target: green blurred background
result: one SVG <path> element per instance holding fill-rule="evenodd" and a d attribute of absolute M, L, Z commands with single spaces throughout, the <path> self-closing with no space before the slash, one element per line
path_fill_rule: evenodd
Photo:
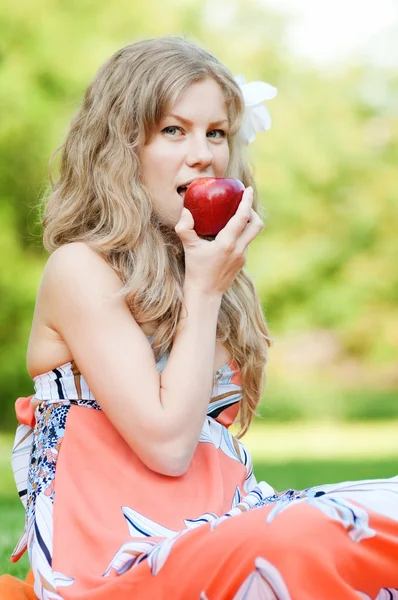
<path fill-rule="evenodd" d="M 37 206 L 49 179 L 47 171 L 50 154 L 62 143 L 70 120 L 96 70 L 116 49 L 135 40 L 164 34 L 183 35 L 209 49 L 236 74 L 242 73 L 248 81 L 265 80 L 278 88 L 278 97 L 267 104 L 274 122 L 270 131 L 259 135 L 249 149 L 266 218 L 266 229 L 251 246 L 247 267 L 254 278 L 274 340 L 269 359 L 268 384 L 261 403 L 260 416 L 248 438 L 260 475 L 281 488 L 348 478 L 395 475 L 397 459 L 398 387 L 398 199 L 398 62 L 373 62 L 371 47 L 367 56 L 351 58 L 329 67 L 291 51 L 286 41 L 295 12 L 278 13 L 264 0 L 169 0 L 166 6 L 162 1 L 100 0 L 20 0 L 0 7 L 0 431 L 0 501 L 10 526 L 1 528 L 0 547 L 7 554 L 14 535 L 13 514 L 20 525 L 20 507 L 16 508 L 9 469 L 9 454 L 14 426 L 14 398 L 32 393 L 32 384 L 26 372 L 25 357 L 36 293 L 46 256 L 42 248 Z M 396 38 L 398 27 L 382 34 L 387 55 Z"/>

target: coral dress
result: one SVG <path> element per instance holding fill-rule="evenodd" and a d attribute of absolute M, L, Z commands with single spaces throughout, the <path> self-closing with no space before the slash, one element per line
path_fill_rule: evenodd
<path fill-rule="evenodd" d="M 34 594 L 44 600 L 191 600 L 319 599 L 333 600 L 398 598 L 398 542 L 398 478 L 343 483 L 277 494 L 266 482 L 256 482 L 249 452 L 227 429 L 237 415 L 241 395 L 239 374 L 232 361 L 220 368 L 199 441 L 188 471 L 182 477 L 167 477 L 149 470 L 135 455 L 104 414 L 73 361 L 34 378 L 35 396 L 17 399 L 16 408 L 19 423 L 13 453 L 13 466 L 19 494 L 26 507 L 26 530 L 12 556 L 15 562 L 27 548 L 34 577 Z M 156 363 L 160 373 L 168 356 L 164 356 Z M 3 594 L 0 580 L 0 599 L 12 600 L 10 595 Z M 33 413 L 31 399 L 42 401 Z"/>

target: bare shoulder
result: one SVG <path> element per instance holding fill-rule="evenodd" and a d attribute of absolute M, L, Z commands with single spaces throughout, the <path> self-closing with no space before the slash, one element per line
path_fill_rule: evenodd
<path fill-rule="evenodd" d="M 32 376 L 49 370 L 55 366 L 72 360 L 73 355 L 64 337 L 67 327 L 76 321 L 80 328 L 82 320 L 88 321 L 89 316 L 95 317 L 99 312 L 112 310 L 116 307 L 125 311 L 126 305 L 118 293 L 122 287 L 122 283 L 113 268 L 96 252 L 85 243 L 72 243 L 60 247 L 51 254 L 46 264 L 37 296 L 27 353 L 27 370 Z M 101 323 L 102 316 L 96 320 Z"/>
<path fill-rule="evenodd" d="M 100 272 L 116 279 L 119 279 L 116 273 L 101 255 L 87 244 L 83 242 L 74 242 L 64 245 L 55 250 L 50 256 L 47 262 L 46 271 L 59 274 L 63 269 L 69 274 L 78 273 L 83 270 L 91 272 L 93 268 L 95 273 Z"/>
<path fill-rule="evenodd" d="M 123 288 L 123 283 L 116 272 L 99 253 L 83 242 L 74 242 L 60 247 L 51 254 L 45 267 L 38 297 L 38 302 L 42 308 L 41 312 L 47 325 L 62 335 L 63 331 L 69 320 L 74 319 L 93 318 L 102 310 L 127 309 L 124 299 L 118 293 Z"/>
<path fill-rule="evenodd" d="M 119 291 L 123 285 L 121 280 L 115 271 L 106 261 L 101 255 L 84 242 L 73 242 L 62 246 L 53 252 L 48 259 L 44 272 L 43 279 L 43 284 L 52 287 L 61 285 L 63 292 L 72 285 L 75 284 L 80 291 L 89 288 L 94 292 L 100 292 L 103 286 L 111 291 Z"/>

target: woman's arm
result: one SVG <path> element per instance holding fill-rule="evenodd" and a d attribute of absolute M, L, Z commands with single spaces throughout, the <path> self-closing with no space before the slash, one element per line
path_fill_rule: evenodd
<path fill-rule="evenodd" d="M 123 284 L 112 268 L 95 252 L 83 243 L 73 243 L 60 248 L 52 254 L 47 264 L 41 288 L 41 293 L 49 309 L 49 325 L 60 333 L 99 404 L 112 423 L 133 450 L 150 469 L 166 475 L 177 476 L 183 474 L 188 467 L 199 438 L 211 393 L 214 361 L 217 320 L 222 294 L 206 294 L 192 288 L 184 289 L 187 317 L 180 321 L 178 333 L 163 374 L 159 376 L 151 348 L 143 332 L 134 319 L 123 298 L 116 297 Z"/>
<path fill-rule="evenodd" d="M 175 438 L 171 437 L 171 442 L 176 441 L 176 446 L 173 451 L 176 461 L 176 473 L 183 472 L 187 469 L 197 444 L 206 415 L 212 391 L 217 322 L 222 295 L 212 295 L 206 294 L 186 285 L 184 289 L 184 296 L 186 315 L 179 323 L 176 339 L 166 365 L 161 376 L 160 399 L 169 420 L 169 431 L 174 433 Z"/>

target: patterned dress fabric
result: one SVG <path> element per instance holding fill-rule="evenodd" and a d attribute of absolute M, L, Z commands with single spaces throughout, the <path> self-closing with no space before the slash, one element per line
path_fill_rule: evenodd
<path fill-rule="evenodd" d="M 249 451 L 228 429 L 237 415 L 242 394 L 239 373 L 232 361 L 219 370 L 198 444 L 188 470 L 182 477 L 167 477 L 149 470 L 135 455 L 104 414 L 73 361 L 34 378 L 35 396 L 17 399 L 16 410 L 19 422 L 12 457 L 14 474 L 19 495 L 26 509 L 25 529 L 11 559 L 16 562 L 27 549 L 34 578 L 34 595 L 43 600 L 262 600 L 306 600 L 320 598 L 325 600 L 398 599 L 398 478 L 349 482 L 278 493 L 267 483 L 256 481 Z M 159 373 L 165 367 L 167 355 L 156 362 Z M 0 598 L 11 600 L 11 595 L 1 593 L 5 580 L 0 579 Z M 41 402 L 33 412 L 32 403 Z"/>

